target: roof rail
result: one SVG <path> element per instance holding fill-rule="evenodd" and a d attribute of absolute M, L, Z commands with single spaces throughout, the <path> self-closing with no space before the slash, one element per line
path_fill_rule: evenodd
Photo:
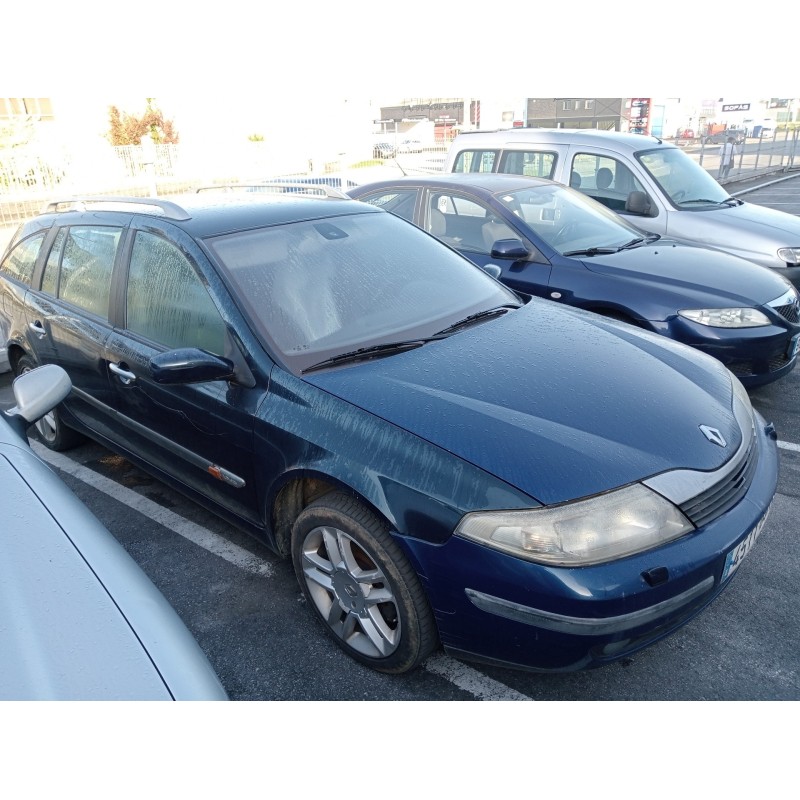
<path fill-rule="evenodd" d="M 213 191 L 233 192 L 243 190 L 268 193 L 273 189 L 275 194 L 285 194 L 281 189 L 289 188 L 295 190 L 290 194 L 311 195 L 318 197 L 323 196 L 328 199 L 343 199 L 350 200 L 351 198 L 340 190 L 325 184 L 320 184 L 274 181 L 243 184 L 222 184 L 199 187 L 195 192 L 199 193 Z"/>
<path fill-rule="evenodd" d="M 118 205 L 123 206 L 137 205 L 144 208 L 159 209 L 164 217 L 175 220 L 185 221 L 192 218 L 187 211 L 176 203 L 158 198 L 146 197 L 102 196 L 89 196 L 63 199 L 48 202 L 42 213 L 58 212 L 84 208 L 97 205 L 110 206 Z M 127 207 L 119 210 L 132 210 Z M 62 206 L 69 206 L 63 209 Z"/>

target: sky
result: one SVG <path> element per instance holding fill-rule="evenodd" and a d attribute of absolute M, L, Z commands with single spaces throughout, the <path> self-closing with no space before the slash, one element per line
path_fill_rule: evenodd
<path fill-rule="evenodd" d="M 112 6 L 92 0 L 58 3 L 45 0 L 37 5 L 34 27 L 29 6 L 17 2 L 2 12 L 3 45 L 0 49 L 0 86 L 3 96 L 103 95 L 180 96 L 190 103 L 229 113 L 238 103 L 295 106 L 313 113 L 314 103 L 334 98 L 504 96 L 723 96 L 741 93 L 792 97 L 800 94 L 792 49 L 769 33 L 781 22 L 780 4 L 761 17 L 749 9 L 739 13 L 743 24 L 722 27 L 719 4 L 644 5 L 640 0 L 609 0 L 585 9 L 577 5 L 533 3 L 483 7 L 478 3 L 352 0 L 337 4 L 317 1 L 258 5 L 235 0 L 219 4 L 189 4 L 145 1 Z M 748 38 L 748 23 L 756 22 Z"/>

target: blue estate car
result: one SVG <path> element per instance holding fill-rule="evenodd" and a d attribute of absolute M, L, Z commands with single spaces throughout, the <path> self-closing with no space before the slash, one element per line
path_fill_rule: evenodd
<path fill-rule="evenodd" d="M 465 258 L 419 228 L 364 202 L 292 195 L 202 193 L 174 200 L 112 198 L 57 202 L 18 230 L 0 264 L 0 308 L 6 317 L 8 356 L 17 374 L 45 362 L 64 366 L 74 389 L 39 430 L 47 446 L 62 450 L 89 435 L 292 559 L 299 583 L 324 629 L 353 658 L 382 672 L 405 673 L 441 644 L 453 656 L 538 670 L 568 670 L 598 666 L 636 651 L 685 624 L 726 587 L 761 532 L 777 485 L 776 431 L 755 412 L 741 383 L 717 360 L 663 337 L 588 312 L 533 298 L 526 302 Z"/>
<path fill-rule="evenodd" d="M 367 184 L 347 191 L 350 196 L 377 205 L 426 229 L 479 265 L 494 265 L 501 270 L 500 280 L 515 290 L 591 310 L 693 346 L 719 359 L 749 388 L 780 379 L 795 367 L 800 339 L 800 303 L 796 289 L 779 274 L 727 253 L 673 241 L 640 231 L 618 214 L 579 192 L 547 180 L 505 174 L 469 173 L 396 179 Z"/>

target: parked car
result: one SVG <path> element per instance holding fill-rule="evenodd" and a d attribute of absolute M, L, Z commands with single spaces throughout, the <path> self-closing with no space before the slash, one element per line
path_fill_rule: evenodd
<path fill-rule="evenodd" d="M 57 202 L 18 230 L 0 266 L 0 307 L 9 319 L 8 355 L 16 373 L 45 362 L 63 365 L 75 385 L 42 432 L 48 447 L 61 449 L 88 435 L 292 559 L 299 583 L 323 628 L 352 658 L 383 672 L 402 673 L 417 665 L 440 644 L 453 656 L 537 669 L 563 670 L 597 666 L 630 654 L 679 628 L 723 591 L 761 531 L 777 485 L 776 432 L 753 410 L 744 387 L 722 364 L 696 350 L 597 315 L 534 298 L 526 302 L 458 253 L 406 221 L 363 202 L 288 195 L 206 193 L 168 200 L 141 198 Z"/>
<path fill-rule="evenodd" d="M 733 137 L 737 145 L 745 144 L 746 138 L 745 131 L 740 129 L 730 128 L 710 134 L 707 134 L 704 138 L 704 143 L 709 144 L 722 144 L 728 141 L 728 137 Z"/>
<path fill-rule="evenodd" d="M 0 531 L 0 561 L 3 571 L 3 590 L 0 595 L 0 700 L 225 700 L 228 696 L 200 647 L 169 604 L 122 547 L 54 473 L 29 449 L 25 432 L 30 424 L 45 419 L 71 389 L 70 379 L 61 367 L 51 364 L 30 370 L 31 362 L 23 358 L 13 385 L 16 406 L 0 415 L 0 475 L 3 521 Z"/>
<path fill-rule="evenodd" d="M 398 153 L 421 153 L 423 150 L 423 146 L 421 140 L 411 139 L 404 139 L 399 145 L 397 149 Z"/>
<path fill-rule="evenodd" d="M 333 175 L 323 176 L 290 176 L 269 178 L 248 185 L 247 191 L 259 191 L 259 185 L 269 186 L 274 185 L 281 186 L 286 193 L 299 192 L 303 189 L 293 187 L 306 185 L 317 186 L 326 186 L 339 189 L 355 188 L 358 184 L 354 181 L 343 176 Z"/>
<path fill-rule="evenodd" d="M 387 142 L 378 142 L 373 147 L 373 157 L 382 159 L 393 158 L 396 154 L 394 146 Z"/>
<path fill-rule="evenodd" d="M 383 207 L 427 230 L 481 266 L 495 265 L 501 268 L 500 279 L 515 290 L 594 311 L 691 345 L 719 359 L 748 387 L 775 381 L 795 368 L 800 337 L 800 302 L 795 288 L 775 272 L 722 252 L 685 244 L 642 232 L 596 201 L 553 181 L 503 174 L 469 173 L 395 179 L 365 184 L 349 191 L 350 196 Z"/>
<path fill-rule="evenodd" d="M 459 133 L 448 152 L 445 172 L 503 172 L 549 178 L 574 187 L 630 219 L 633 224 L 646 231 L 724 251 L 776 270 L 800 288 L 800 217 L 752 204 L 733 197 L 702 167 L 673 143 L 654 137 L 598 130 L 552 129 L 525 128 L 490 132 L 470 131 Z M 601 167 L 612 171 L 611 187 L 598 187 L 595 181 Z"/>

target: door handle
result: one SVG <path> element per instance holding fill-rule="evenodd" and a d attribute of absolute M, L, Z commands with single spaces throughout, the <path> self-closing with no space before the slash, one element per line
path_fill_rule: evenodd
<path fill-rule="evenodd" d="M 122 365 L 114 364 L 116 363 L 109 362 L 109 369 L 120 378 L 120 381 L 127 386 L 136 380 L 136 375 L 128 370 L 124 369 Z"/>
<path fill-rule="evenodd" d="M 44 327 L 40 321 L 32 322 L 28 324 L 29 330 L 30 330 L 40 338 L 46 337 L 47 333 Z"/>

